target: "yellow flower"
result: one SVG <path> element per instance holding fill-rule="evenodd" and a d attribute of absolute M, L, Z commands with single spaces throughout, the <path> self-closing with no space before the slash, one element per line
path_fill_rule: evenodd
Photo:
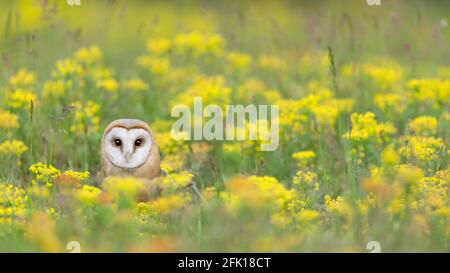
<path fill-rule="evenodd" d="M 123 84 L 123 88 L 128 90 L 137 91 L 144 91 L 148 89 L 148 85 L 141 79 L 137 78 L 133 79 L 131 79 L 124 82 Z"/>
<path fill-rule="evenodd" d="M 439 216 L 446 218 L 450 217 L 450 207 L 446 206 L 448 207 L 442 207 L 437 209 L 434 213 Z"/>
<path fill-rule="evenodd" d="M 393 94 L 381 94 L 375 95 L 374 99 L 374 103 L 376 107 L 382 111 L 383 113 L 394 114 L 398 114 L 403 112 L 405 108 L 405 97 L 403 94 L 395 93 Z"/>
<path fill-rule="evenodd" d="M 76 60 L 83 64 L 90 65 L 97 63 L 101 60 L 102 56 L 101 50 L 96 46 L 92 46 L 90 47 L 80 48 L 75 54 L 75 60 Z"/>
<path fill-rule="evenodd" d="M 231 88 L 225 85 L 225 80 L 223 76 L 202 76 L 195 79 L 192 85 L 188 87 L 186 91 L 181 93 L 170 102 L 170 106 L 174 106 L 178 104 L 185 104 L 189 106 L 189 107 L 193 107 L 193 97 L 199 96 L 202 97 L 202 101 L 203 105 L 214 104 L 224 107 L 230 100 L 229 96 L 231 93 Z"/>
<path fill-rule="evenodd" d="M 390 145 L 386 147 L 381 154 L 381 160 L 384 164 L 389 165 L 397 165 L 400 161 L 400 157 L 399 155 L 394 148 L 393 145 Z"/>
<path fill-rule="evenodd" d="M 294 191 L 286 189 L 282 184 L 278 182 L 276 178 L 267 176 L 251 176 L 249 177 L 236 177 L 227 182 L 226 183 L 227 190 L 232 194 L 238 196 L 238 199 L 245 205 L 252 208 L 260 208 L 274 205 L 278 208 L 282 208 L 290 201 L 292 201 L 295 196 Z"/>
<path fill-rule="evenodd" d="M 7 140 L 0 144 L 0 154 L 7 155 L 14 155 L 18 157 L 20 156 L 28 150 L 28 148 L 22 141 L 16 140 Z"/>
<path fill-rule="evenodd" d="M 306 151 L 301 151 L 297 152 L 292 155 L 292 158 L 297 161 L 300 166 L 304 166 L 313 161 L 316 157 L 316 155 L 314 151 L 308 150 Z"/>
<path fill-rule="evenodd" d="M 342 196 L 339 196 L 334 199 L 332 199 L 330 195 L 326 195 L 324 198 L 325 200 L 325 204 L 327 208 L 329 211 L 348 218 L 350 220 L 353 215 L 353 213 L 350 207 Z"/>
<path fill-rule="evenodd" d="M 293 181 L 292 183 L 297 186 L 301 189 L 304 190 L 313 189 L 316 191 L 318 191 L 320 187 L 319 180 L 317 174 L 314 173 L 310 171 L 298 171 L 294 177 Z"/>
<path fill-rule="evenodd" d="M 236 52 L 229 52 L 227 56 L 227 60 L 230 65 L 233 69 L 239 70 L 243 70 L 248 68 L 250 65 L 252 60 L 250 55 L 244 53 Z"/>
<path fill-rule="evenodd" d="M 36 103 L 36 97 L 35 93 L 32 92 L 27 90 L 17 89 L 17 90 L 9 92 L 6 96 L 6 100 L 8 105 L 13 108 L 18 109 L 16 108 L 21 108 L 30 109 L 31 105 L 31 103 Z"/>
<path fill-rule="evenodd" d="M 351 130 L 344 135 L 345 138 L 351 139 L 355 141 L 363 141 L 368 139 L 373 138 L 378 142 L 380 142 L 384 139 L 396 133 L 396 128 L 390 123 L 381 123 L 377 122 L 375 118 L 375 114 L 371 112 L 364 113 L 366 114 L 353 113 L 351 116 L 352 126 Z"/>
<path fill-rule="evenodd" d="M 100 116 L 99 118 L 100 105 L 90 100 L 84 105 L 78 102 L 73 104 L 75 108 L 74 118 L 74 122 L 70 128 L 71 132 L 76 134 L 93 133 L 97 132 L 99 130 Z"/>
<path fill-rule="evenodd" d="M 79 76 L 83 74 L 84 73 L 83 69 L 75 60 L 69 59 L 65 59 L 61 60 L 56 63 L 56 70 L 52 72 L 52 76 L 56 78 L 65 78 L 75 76 Z"/>
<path fill-rule="evenodd" d="M 69 177 L 82 181 L 88 179 L 90 177 L 90 173 L 87 171 L 83 172 L 79 172 L 70 170 L 68 170 L 63 173 L 63 174 Z"/>
<path fill-rule="evenodd" d="M 38 184 L 42 184 L 50 188 L 51 187 L 53 186 L 53 181 L 61 174 L 59 170 L 49 164 L 46 164 L 39 162 L 38 163 L 32 164 L 29 169 L 32 174 L 33 174 L 34 178 L 32 179 L 32 183 L 33 185 Z"/>
<path fill-rule="evenodd" d="M 149 204 L 151 204 L 151 208 L 155 210 L 156 212 L 165 214 L 173 212 L 180 209 L 184 207 L 188 204 L 190 200 L 188 197 L 179 195 L 168 195 L 170 196 L 165 196 L 161 197 L 154 201 Z"/>
<path fill-rule="evenodd" d="M 85 185 L 82 188 L 77 190 L 75 194 L 76 199 L 83 204 L 88 207 L 94 206 L 97 202 L 98 199 L 97 199 L 101 192 L 101 190 L 93 186 Z"/>
<path fill-rule="evenodd" d="M 396 83 L 400 81 L 403 77 L 403 72 L 400 66 L 392 63 L 387 65 L 382 66 L 378 66 L 371 64 L 367 63 L 363 64 L 362 68 L 365 74 L 372 78 L 375 82 L 379 88 L 386 89 L 392 87 Z"/>
<path fill-rule="evenodd" d="M 144 189 L 144 185 L 143 181 L 133 177 L 108 177 L 103 184 L 103 188 L 108 191 L 114 194 L 118 197 L 118 196 L 122 196 L 133 199 L 136 195 Z"/>
<path fill-rule="evenodd" d="M 400 198 L 395 198 L 397 199 L 392 200 L 389 205 L 388 204 L 387 210 L 389 213 L 389 214 L 393 215 L 401 213 L 405 208 L 405 202 L 404 200 Z"/>
<path fill-rule="evenodd" d="M 171 42 L 169 39 L 161 38 L 154 38 L 147 41 L 147 50 L 151 53 L 157 55 L 161 55 L 169 51 L 171 46 Z"/>
<path fill-rule="evenodd" d="M 14 185 L 7 183 L 0 183 L 0 224 L 7 222 L 8 223 L 12 223 L 15 221 L 21 221 L 25 215 L 28 205 L 29 199 L 24 190 Z"/>
<path fill-rule="evenodd" d="M 319 217 L 319 213 L 317 211 L 313 210 L 306 209 L 302 209 L 296 216 L 297 221 L 301 223 L 307 223 L 315 220 Z"/>
<path fill-rule="evenodd" d="M 410 130 L 414 132 L 416 135 L 429 136 L 436 134 L 437 126 L 438 122 L 436 118 L 435 117 L 427 116 L 421 116 L 416 118 L 409 122 L 409 126 Z"/>
<path fill-rule="evenodd" d="M 16 74 L 10 77 L 9 82 L 12 86 L 17 87 L 27 87 L 34 84 L 35 82 L 35 74 L 25 69 L 20 69 Z"/>
<path fill-rule="evenodd" d="M 223 54 L 225 44 L 225 40 L 221 36 L 217 34 L 203 34 L 196 32 L 190 33 L 183 33 L 176 36 L 174 41 L 175 51 L 179 54 L 189 55 L 194 57 L 198 57 L 202 55 L 209 54 L 215 56 L 219 56 Z"/>
<path fill-rule="evenodd" d="M 400 154 L 404 156 L 408 159 L 413 157 L 418 159 L 424 162 L 432 160 L 437 158 L 438 156 L 437 152 L 444 146 L 444 144 L 441 138 L 428 137 L 416 136 L 411 136 L 406 138 L 407 142 L 406 146 L 400 148 Z"/>
<path fill-rule="evenodd" d="M 108 92 L 112 93 L 116 92 L 119 86 L 118 82 L 114 79 L 110 78 L 109 79 L 105 79 L 97 81 L 96 86 L 96 87 L 104 90 Z"/>
<path fill-rule="evenodd" d="M 439 103 L 445 103 L 450 97 L 450 80 L 430 79 L 412 79 L 407 82 L 407 87 L 412 90 L 412 97 L 415 101 L 422 102 L 426 102 L 431 103 L 433 108 L 439 107 Z"/>
<path fill-rule="evenodd" d="M 179 173 L 173 173 L 169 174 L 166 176 L 161 178 L 161 186 L 163 189 L 170 190 L 174 190 L 186 188 L 188 186 L 189 186 L 192 181 L 193 174 L 190 173 L 186 171 L 183 171 Z"/>
<path fill-rule="evenodd" d="M 18 116 L 15 114 L 8 111 L 3 111 L 5 110 L 0 109 L 0 128 L 5 129 L 19 128 L 18 120 Z"/>
<path fill-rule="evenodd" d="M 66 89 L 70 89 L 72 85 L 72 81 L 56 80 L 54 81 L 46 81 L 44 84 L 43 88 L 42 95 L 44 98 L 53 97 L 60 97 L 65 95 L 65 93 Z"/>

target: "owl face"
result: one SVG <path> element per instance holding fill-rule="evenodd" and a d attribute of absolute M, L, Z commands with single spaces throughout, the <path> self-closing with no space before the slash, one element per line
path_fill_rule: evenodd
<path fill-rule="evenodd" d="M 104 151 L 107 158 L 111 163 L 121 168 L 130 169 L 138 168 L 146 162 L 150 154 L 153 143 L 151 135 L 147 130 L 140 128 L 131 128 L 115 127 L 106 133 L 103 140 L 104 142 Z"/>

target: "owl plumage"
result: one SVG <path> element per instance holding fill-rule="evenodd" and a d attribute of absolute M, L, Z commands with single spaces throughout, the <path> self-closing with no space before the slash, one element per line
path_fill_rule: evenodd
<path fill-rule="evenodd" d="M 107 126 L 102 137 L 101 148 L 101 171 L 99 174 L 100 181 L 110 176 L 131 176 L 142 179 L 145 181 L 149 181 L 161 175 L 160 158 L 159 150 L 156 143 L 154 136 L 148 124 L 142 121 L 135 119 L 120 119 L 112 122 Z"/>

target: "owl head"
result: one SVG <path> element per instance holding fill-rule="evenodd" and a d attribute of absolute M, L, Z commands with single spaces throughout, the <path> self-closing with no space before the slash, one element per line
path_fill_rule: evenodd
<path fill-rule="evenodd" d="M 148 124 L 142 121 L 135 119 L 120 119 L 112 122 L 105 129 L 102 139 L 102 145 L 101 152 L 103 173 L 105 177 L 116 175 L 130 175 L 145 178 L 153 178 L 156 174 L 160 172 L 160 163 L 159 152 L 152 133 Z"/>

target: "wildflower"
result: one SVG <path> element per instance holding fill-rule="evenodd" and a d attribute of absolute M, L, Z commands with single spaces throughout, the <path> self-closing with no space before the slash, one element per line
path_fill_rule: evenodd
<path fill-rule="evenodd" d="M 169 51 L 171 46 L 171 42 L 169 39 L 161 38 L 154 38 L 147 41 L 147 50 L 151 53 L 157 55 L 161 55 Z"/>
<path fill-rule="evenodd" d="M 103 80 L 108 80 L 113 78 L 113 71 L 110 69 L 103 67 L 94 67 L 89 69 L 89 74 L 93 79 L 96 82 L 100 82 Z"/>
<path fill-rule="evenodd" d="M 15 108 L 16 109 L 21 108 L 30 109 L 31 105 L 31 103 L 35 103 L 36 101 L 36 97 L 35 93 L 27 90 L 17 89 L 14 91 L 10 91 L 12 92 L 7 93 L 6 98 L 7 103 L 11 108 Z"/>
<path fill-rule="evenodd" d="M 443 103 L 447 101 L 450 97 L 450 80 L 444 80 L 428 78 L 424 79 L 412 79 L 407 82 L 407 86 L 412 92 L 412 99 L 418 102 L 423 103 L 430 103 L 433 108 L 439 107 L 439 103 Z"/>
<path fill-rule="evenodd" d="M 179 173 L 173 173 L 169 174 L 161 179 L 161 187 L 166 190 L 176 190 L 185 188 L 191 184 L 192 180 L 193 174 L 190 173 L 186 171 L 183 171 Z"/>
<path fill-rule="evenodd" d="M 80 172 L 75 171 L 71 170 L 68 170 L 63 173 L 63 174 L 67 176 L 81 181 L 85 180 L 89 178 L 90 174 L 88 171 Z"/>
<path fill-rule="evenodd" d="M 299 187 L 300 189 L 304 190 L 313 189 L 316 191 L 318 191 L 320 187 L 319 180 L 317 174 L 314 173 L 310 171 L 298 171 L 294 177 L 293 182 L 293 184 Z"/>
<path fill-rule="evenodd" d="M 138 194 L 140 192 L 144 189 L 144 185 L 142 181 L 136 178 L 132 177 L 110 177 L 105 180 L 103 187 L 104 189 L 112 193 L 117 197 L 122 196 L 131 199 L 135 198 Z"/>
<path fill-rule="evenodd" d="M 400 154 L 409 159 L 413 157 L 425 162 L 432 160 L 438 157 L 437 152 L 444 146 L 443 142 L 441 138 L 428 137 L 416 136 L 407 137 L 407 144 L 400 148 Z"/>
<path fill-rule="evenodd" d="M 82 67 L 75 61 L 71 59 L 65 59 L 58 61 L 56 64 L 56 70 L 52 72 L 52 76 L 55 78 L 64 78 L 82 75 L 84 72 Z"/>
<path fill-rule="evenodd" d="M 57 169 L 49 164 L 46 164 L 39 162 L 38 163 L 32 164 L 29 169 L 29 171 L 33 174 L 34 178 L 32 180 L 32 184 L 34 185 L 38 184 L 42 184 L 50 188 L 53 186 L 53 183 L 56 178 L 60 176 L 61 172 Z"/>
<path fill-rule="evenodd" d="M 301 151 L 297 152 L 292 155 L 292 158 L 298 162 L 299 166 L 304 166 L 312 162 L 316 157 L 316 155 L 314 151 L 308 150 L 306 151 Z"/>
<path fill-rule="evenodd" d="M 416 135 L 429 136 L 436 134 L 437 126 L 438 122 L 436 118 L 435 117 L 427 116 L 421 116 L 414 119 L 409 122 L 409 126 L 410 130 L 414 132 Z"/>
<path fill-rule="evenodd" d="M 261 176 L 251 176 L 249 177 L 237 177 L 232 179 L 226 183 L 227 188 L 230 193 L 236 195 L 246 205 L 253 208 L 261 208 L 261 207 L 274 205 L 279 208 L 283 207 L 294 198 L 294 192 L 285 188 L 283 185 L 278 182 L 276 178 L 267 176 L 259 177 Z"/>
<path fill-rule="evenodd" d="M 96 83 L 96 87 L 104 90 L 110 93 L 112 93 L 116 92 L 119 86 L 118 82 L 114 79 L 111 78 L 107 79 L 100 80 Z"/>
<path fill-rule="evenodd" d="M 384 164 L 389 165 L 396 165 L 398 164 L 400 160 L 400 156 L 399 155 L 394 148 L 393 145 L 390 145 L 386 147 L 381 154 L 381 159 Z"/>
<path fill-rule="evenodd" d="M 368 112 L 364 114 L 354 113 L 351 115 L 352 127 L 351 131 L 347 132 L 343 137 L 351 139 L 355 141 L 362 141 L 367 140 L 371 138 L 375 138 L 377 142 L 379 142 L 384 139 L 396 133 L 396 128 L 390 123 L 381 123 L 377 122 L 375 118 L 375 114 L 371 112 Z"/>
<path fill-rule="evenodd" d="M 20 69 L 16 74 L 10 77 L 9 81 L 10 85 L 14 86 L 15 87 L 27 87 L 33 85 L 35 82 L 35 74 L 25 69 Z"/>
<path fill-rule="evenodd" d="M 87 47 L 81 48 L 75 53 L 74 58 L 79 62 L 83 64 L 90 65 L 97 63 L 101 60 L 102 56 L 101 50 L 96 46 L 90 46 L 92 47 Z"/>
<path fill-rule="evenodd" d="M 319 213 L 316 211 L 315 210 L 303 209 L 296 215 L 296 220 L 301 223 L 308 223 L 315 220 L 319 217 Z"/>
<path fill-rule="evenodd" d="M 403 198 L 397 198 L 393 200 L 392 200 L 389 205 L 388 204 L 387 210 L 390 215 L 395 215 L 400 213 L 404 211 L 405 207 L 405 202 Z"/>
<path fill-rule="evenodd" d="M 238 52 L 229 52 L 227 56 L 227 60 L 231 68 L 238 70 L 244 70 L 248 68 L 251 63 L 252 60 L 250 55 Z"/>
<path fill-rule="evenodd" d="M 123 84 L 123 88 L 128 90 L 135 91 L 144 91 L 148 89 L 148 85 L 141 79 L 137 78 L 133 79 L 131 79 L 124 82 Z"/>
<path fill-rule="evenodd" d="M 210 54 L 214 56 L 220 56 L 223 54 L 225 43 L 224 39 L 220 35 L 216 34 L 202 34 L 197 32 L 188 33 L 178 34 L 175 38 L 174 43 L 175 51 L 179 54 L 186 55 L 194 57 L 198 57 L 203 55 Z"/>
<path fill-rule="evenodd" d="M 16 140 L 7 140 L 1 143 L 0 144 L 0 154 L 5 155 L 14 155 L 17 157 L 19 157 L 28 150 L 28 148 L 22 141 Z"/>
<path fill-rule="evenodd" d="M 14 185 L 7 183 L 0 183 L 0 224 L 5 223 L 12 223 L 15 221 L 22 220 L 25 215 L 28 205 L 29 199 L 24 190 Z"/>
<path fill-rule="evenodd" d="M 324 197 L 325 201 L 325 205 L 328 211 L 335 213 L 348 219 L 351 219 L 353 213 L 350 206 L 345 201 L 344 197 L 340 196 L 338 196 L 334 199 L 333 200 L 329 194 Z"/>
<path fill-rule="evenodd" d="M 190 200 L 189 198 L 184 196 L 178 195 L 170 195 L 168 196 L 164 196 L 159 198 L 152 202 L 151 203 L 151 208 L 155 210 L 155 211 L 159 213 L 166 214 L 171 213 L 182 208 L 187 205 Z"/>
<path fill-rule="evenodd" d="M 173 106 L 179 104 L 185 104 L 192 108 L 193 106 L 193 98 L 200 96 L 202 97 L 202 101 L 204 105 L 215 104 L 223 107 L 228 104 L 230 100 L 229 96 L 231 93 L 231 89 L 225 85 L 225 79 L 221 76 L 212 76 L 208 77 L 202 76 L 196 79 L 195 79 L 193 84 L 184 92 L 180 94 L 172 100 L 170 104 Z"/>
<path fill-rule="evenodd" d="M 374 99 L 374 103 L 376 107 L 382 111 L 383 113 L 392 114 L 397 114 L 402 113 L 405 109 L 405 97 L 403 94 L 397 93 L 393 93 L 395 94 L 381 94 L 375 95 Z"/>
<path fill-rule="evenodd" d="M 61 97 L 65 95 L 65 93 L 66 89 L 70 89 L 72 85 L 72 81 L 59 80 L 55 80 L 53 81 L 46 81 L 44 84 L 43 88 L 42 95 L 44 98 L 53 97 Z"/>
<path fill-rule="evenodd" d="M 374 80 L 378 87 L 385 89 L 392 87 L 393 85 L 401 80 L 403 76 L 403 73 L 401 67 L 395 64 L 391 64 L 380 66 L 375 65 L 367 63 L 362 65 L 362 69 L 365 74 Z"/>
<path fill-rule="evenodd" d="M 97 200 L 101 192 L 101 190 L 93 186 L 85 185 L 84 184 L 82 188 L 77 190 L 75 194 L 76 199 L 84 205 L 88 207 L 90 207 L 94 206 L 97 202 Z"/>
<path fill-rule="evenodd" d="M 73 104 L 75 108 L 74 118 L 74 122 L 70 128 L 71 132 L 76 134 L 93 133 L 99 131 L 100 116 L 99 118 L 100 105 L 94 102 L 89 100 L 84 105 L 78 102 Z"/>
<path fill-rule="evenodd" d="M 18 120 L 18 116 L 15 114 L 8 111 L 3 111 L 5 110 L 0 109 L 0 129 L 12 129 L 19 128 Z"/>

